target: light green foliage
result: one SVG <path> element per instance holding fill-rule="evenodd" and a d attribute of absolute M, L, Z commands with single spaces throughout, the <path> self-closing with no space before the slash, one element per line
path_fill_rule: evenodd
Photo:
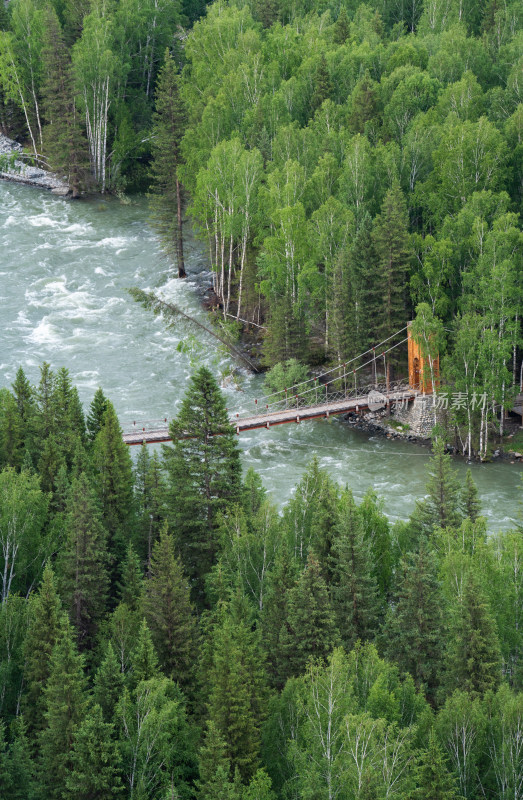
<path fill-rule="evenodd" d="M 116 711 L 115 722 L 118 732 L 118 744 L 120 752 L 125 791 L 132 798 L 164 796 L 173 784 L 186 796 L 187 791 L 186 782 L 194 775 L 194 740 L 187 721 L 183 696 L 178 688 L 168 679 L 163 676 L 140 681 L 132 693 L 125 689 Z"/>
<path fill-rule="evenodd" d="M 51 550 L 52 544 L 46 537 L 44 528 L 48 507 L 48 499 L 40 489 L 40 483 L 37 476 L 25 470 L 18 474 L 9 467 L 0 472 L 0 576 L 1 598 L 4 603 L 11 593 L 18 591 L 26 593 L 34 582 L 39 579 L 42 564 Z"/>
<path fill-rule="evenodd" d="M 300 389 L 299 384 L 307 380 L 309 376 L 309 372 L 307 367 L 294 358 L 291 358 L 284 362 L 280 362 L 274 365 L 268 372 L 265 377 L 264 384 L 264 393 L 271 396 L 270 401 L 274 402 L 280 399 L 288 399 L 289 404 L 292 405 L 294 399 L 294 395 L 300 393 Z"/>

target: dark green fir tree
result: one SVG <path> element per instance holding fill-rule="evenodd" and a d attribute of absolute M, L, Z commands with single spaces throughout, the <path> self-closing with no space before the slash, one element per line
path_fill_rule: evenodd
<path fill-rule="evenodd" d="M 109 642 L 105 656 L 95 674 L 93 690 L 93 699 L 101 708 L 104 720 L 107 722 L 112 722 L 116 707 L 123 691 L 124 683 L 124 678 L 117 658 L 111 642 Z"/>
<path fill-rule="evenodd" d="M 109 582 L 107 567 L 106 532 L 103 526 L 92 488 L 86 474 L 81 474 L 78 478 L 74 479 L 69 494 L 65 524 L 66 540 L 59 559 L 61 596 L 72 623 L 75 627 L 79 649 L 83 651 L 93 647 L 100 622 L 106 609 Z"/>
<path fill-rule="evenodd" d="M 196 783 L 198 800 L 235 800 L 235 788 L 230 779 L 231 768 L 230 761 L 226 756 L 226 745 L 214 723 L 209 720 L 204 741 L 199 753 L 199 778 Z"/>
<path fill-rule="evenodd" d="M 373 301 L 373 314 L 375 343 L 385 339 L 404 327 L 407 318 L 405 286 L 408 278 L 411 250 L 408 228 L 408 217 L 405 199 L 399 184 L 395 183 L 385 196 L 380 213 L 374 221 L 372 239 L 376 257 L 376 267 L 372 274 L 368 276 L 369 284 L 371 281 L 375 291 Z"/>
<path fill-rule="evenodd" d="M 104 419 L 104 415 L 107 409 L 107 400 L 100 386 L 96 391 L 90 406 L 86 421 L 88 438 L 93 442 L 102 427 Z"/>
<path fill-rule="evenodd" d="M 478 518 L 481 512 L 481 505 L 479 500 L 477 487 L 472 477 L 470 467 L 466 473 L 465 484 L 462 491 L 461 500 L 461 505 L 464 515 L 474 523 Z"/>
<path fill-rule="evenodd" d="M 437 438 L 433 445 L 433 455 L 430 461 L 429 470 L 429 479 L 426 486 L 428 497 L 417 503 L 413 518 L 414 525 L 420 527 L 426 534 L 430 534 L 435 527 L 445 528 L 450 527 L 457 527 L 461 524 L 460 505 L 460 489 L 458 480 L 449 455 L 445 453 L 445 447 L 442 438 Z"/>
<path fill-rule="evenodd" d="M 134 502 L 134 483 L 131 458 L 128 447 L 123 441 L 121 428 L 113 405 L 107 400 L 107 407 L 103 417 L 102 426 L 95 439 L 93 449 L 93 463 L 97 473 L 96 488 L 102 512 L 104 524 L 108 532 L 107 546 L 112 562 L 112 580 L 116 582 L 117 565 L 124 559 L 127 544 L 132 537 L 135 525 Z"/>
<path fill-rule="evenodd" d="M 463 589 L 462 598 L 455 601 L 455 606 L 451 611 L 451 617 L 446 658 L 446 683 L 450 692 L 456 689 L 467 692 L 472 696 L 482 696 L 486 692 L 497 688 L 501 680 L 501 656 L 499 640 L 494 620 L 482 588 L 475 574 L 471 570 L 465 578 Z"/>
<path fill-rule="evenodd" d="M 428 696 L 434 701 L 441 674 L 441 652 L 443 641 L 443 625 L 442 610 L 443 602 L 438 575 L 438 562 L 434 553 L 430 550 L 426 539 L 422 539 L 417 552 L 408 554 L 400 565 L 396 592 L 388 613 L 383 630 L 386 654 L 390 660 L 397 663 L 401 671 L 410 673 L 419 689 L 423 688 Z"/>
<path fill-rule="evenodd" d="M 86 687 L 83 669 L 83 658 L 78 654 L 72 628 L 66 619 L 63 619 L 61 635 L 52 652 L 49 677 L 44 691 L 46 708 L 45 715 L 45 725 L 40 734 L 39 741 L 40 747 L 39 780 L 43 795 L 50 800 L 62 800 L 66 779 L 71 773 L 73 766 L 72 756 L 76 732 L 85 716 L 87 705 Z"/>
<path fill-rule="evenodd" d="M 66 800 L 115 800 L 123 795 L 124 788 L 120 776 L 120 757 L 117 744 L 113 739 L 113 725 L 104 721 L 101 705 L 95 704 L 90 710 L 76 731 L 71 756 L 71 770 L 65 781 L 65 790 L 61 796 Z"/>
<path fill-rule="evenodd" d="M 42 89 L 43 99 L 43 107 L 46 123 L 44 130 L 45 153 L 52 169 L 65 176 L 74 197 L 78 196 L 85 185 L 88 161 L 87 152 L 87 143 L 80 124 L 79 116 L 76 109 L 74 83 L 70 54 L 66 47 L 58 18 L 53 7 L 49 4 L 45 9 L 45 42 L 42 54 L 45 78 Z"/>
<path fill-rule="evenodd" d="M 314 553 L 310 550 L 306 565 L 296 584 L 289 592 L 287 614 L 280 637 L 281 655 L 280 675 L 285 678 L 301 675 L 304 671 L 309 658 L 326 658 L 339 641 L 339 636 L 335 623 L 334 615 L 326 583 L 321 571 L 320 565 Z"/>
<path fill-rule="evenodd" d="M 460 800 L 455 781 L 448 767 L 443 753 L 438 743 L 435 732 L 431 729 L 427 749 L 422 752 L 416 776 L 416 787 L 411 794 L 412 800 Z"/>
<path fill-rule="evenodd" d="M 314 88 L 311 103 L 311 110 L 313 114 L 323 103 L 323 102 L 331 97 L 333 93 L 333 86 L 329 71 L 328 65 L 324 53 L 322 53 L 317 66 L 314 78 Z"/>
<path fill-rule="evenodd" d="M 241 465 L 235 432 L 229 422 L 224 399 L 214 378 L 207 368 L 201 367 L 193 377 L 178 416 L 169 426 L 174 447 L 164 448 L 165 462 L 168 474 L 167 512 L 171 530 L 175 532 L 176 542 L 198 603 L 202 603 L 204 595 L 204 578 L 215 562 L 218 544 L 217 537 L 217 519 L 228 503 L 241 501 Z"/>
<path fill-rule="evenodd" d="M 181 151 L 181 141 L 186 127 L 186 111 L 180 95 L 178 67 L 168 49 L 165 54 L 164 64 L 158 75 L 155 98 L 155 111 L 152 134 L 152 156 L 151 173 L 153 181 L 149 198 L 153 225 L 159 234 L 164 252 L 175 261 L 180 279 L 186 276 L 183 249 L 183 192 L 179 175 L 179 168 L 182 160 Z"/>
<path fill-rule="evenodd" d="M 380 605 L 370 542 L 366 535 L 364 525 L 351 493 L 347 490 L 342 497 L 339 518 L 336 526 L 331 560 L 333 577 L 332 592 L 333 605 L 336 610 L 336 619 L 342 642 L 348 653 L 358 639 L 363 641 L 372 638 L 377 629 L 380 610 Z"/>
<path fill-rule="evenodd" d="M 346 10 L 344 6 L 342 6 L 339 12 L 338 17 L 334 25 L 333 32 L 333 37 L 334 41 L 337 45 L 341 45 L 345 43 L 349 36 L 350 30 L 350 24 Z"/>
<path fill-rule="evenodd" d="M 132 686 L 136 687 L 141 681 L 146 681 L 158 677 L 159 673 L 158 662 L 158 657 L 155 650 L 151 634 L 145 619 L 143 619 L 139 631 L 135 647 L 132 653 L 131 660 L 131 671 L 130 678 Z"/>
<path fill-rule="evenodd" d="M 51 667 L 51 656 L 61 630 L 61 603 L 57 591 L 54 573 L 50 564 L 46 564 L 38 591 L 30 600 L 31 609 L 29 624 L 24 643 L 25 665 L 25 681 L 26 691 L 23 703 L 23 708 L 28 729 L 33 735 L 44 727 L 45 698 L 43 692 L 50 675 Z"/>
<path fill-rule="evenodd" d="M 164 529 L 153 549 L 150 573 L 145 585 L 144 610 L 162 671 L 186 689 L 191 686 L 197 647 L 197 634 L 196 619 L 190 599 L 190 588 L 179 558 L 175 555 L 173 537 Z"/>

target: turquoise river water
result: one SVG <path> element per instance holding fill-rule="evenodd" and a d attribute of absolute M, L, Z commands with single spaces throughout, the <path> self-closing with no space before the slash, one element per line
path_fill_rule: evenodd
<path fill-rule="evenodd" d="M 204 316 L 196 289 L 208 269 L 202 245 L 187 241 L 188 280 L 178 281 L 162 258 L 155 236 L 148 226 L 146 202 L 139 199 L 126 206 L 115 200 L 65 201 L 40 190 L 0 182 L 0 304 L 1 313 L 0 386 L 10 385 L 20 364 L 34 383 L 38 381 L 40 363 L 47 360 L 54 368 L 67 367 L 87 407 L 98 385 L 112 399 L 123 425 L 135 419 L 150 419 L 175 416 L 195 363 L 206 363 L 219 378 L 231 363 L 230 357 L 217 351 L 216 343 L 203 333 L 195 338 L 181 322 L 172 328 L 134 302 L 124 290 L 133 285 L 159 291 L 192 314 Z M 371 485 L 384 501 L 386 513 L 393 519 L 405 519 L 424 490 L 427 447 L 365 434 L 353 429 L 339 417 L 242 434 L 239 440 L 245 467 L 253 466 L 261 475 L 266 486 L 278 503 L 285 502 L 314 454 L 340 483 L 348 485 L 359 499 Z M 471 465 L 491 531 L 511 527 L 521 511 L 521 466 L 502 463 Z M 252 409 L 254 397 L 261 394 L 261 377 L 241 372 L 240 387 L 225 386 L 228 409 Z M 456 465 L 463 478 L 467 466 L 457 459 Z"/>

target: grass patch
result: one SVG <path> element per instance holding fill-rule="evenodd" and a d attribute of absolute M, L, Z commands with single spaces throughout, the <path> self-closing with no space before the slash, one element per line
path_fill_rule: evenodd
<path fill-rule="evenodd" d="M 396 430 L 400 432 L 406 432 L 410 430 L 410 425 L 407 423 L 403 423 L 397 420 L 393 419 L 388 419 L 388 425 Z"/>
<path fill-rule="evenodd" d="M 518 431 L 510 438 L 506 437 L 504 444 L 506 450 L 512 450 L 520 452 L 523 450 L 523 431 Z"/>

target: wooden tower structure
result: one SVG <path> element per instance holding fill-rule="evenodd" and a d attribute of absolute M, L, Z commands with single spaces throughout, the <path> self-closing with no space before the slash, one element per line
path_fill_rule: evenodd
<path fill-rule="evenodd" d="M 409 384 L 410 388 L 429 394 L 439 387 L 439 355 L 435 356 L 432 363 L 432 370 L 434 377 L 435 388 L 432 385 L 430 367 L 428 359 L 423 357 L 419 344 L 413 339 L 410 324 L 408 330 L 408 358 Z"/>

